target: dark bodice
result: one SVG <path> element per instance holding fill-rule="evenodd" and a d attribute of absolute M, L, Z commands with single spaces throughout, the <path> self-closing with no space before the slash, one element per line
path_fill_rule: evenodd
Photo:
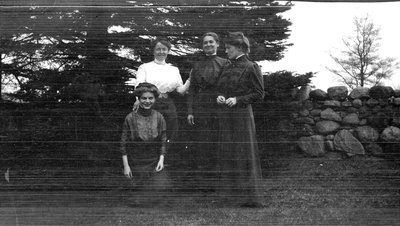
<path fill-rule="evenodd" d="M 205 89 L 215 89 L 218 78 L 222 70 L 222 67 L 227 64 L 228 60 L 222 58 L 215 55 L 211 56 L 204 56 L 199 60 L 195 62 L 193 66 L 192 73 L 191 88 L 193 87 L 194 90 Z"/>
<path fill-rule="evenodd" d="M 239 106 L 253 103 L 263 98 L 264 93 L 263 84 L 263 80 L 260 68 L 256 63 L 252 62 L 245 56 L 241 56 L 239 59 L 231 61 L 229 65 L 225 67 L 221 74 L 217 84 L 218 93 L 226 98 L 235 97 L 237 98 L 237 103 Z"/>
<path fill-rule="evenodd" d="M 217 91 L 216 89 L 218 80 L 224 66 L 227 66 L 228 60 L 222 58 L 215 55 L 211 56 L 203 56 L 198 60 L 194 62 L 193 67 L 191 73 L 191 82 L 189 91 L 188 102 L 188 110 L 190 115 L 193 110 L 193 104 L 196 109 L 196 107 L 202 107 L 211 108 L 215 103 Z"/>
<path fill-rule="evenodd" d="M 147 115 L 142 115 L 137 112 L 133 112 L 127 115 L 124 123 L 122 132 L 120 152 L 123 154 L 134 151 L 135 155 L 142 154 L 146 155 L 146 152 L 157 152 L 150 154 L 157 156 L 157 154 L 165 154 L 166 150 L 166 124 L 164 119 L 162 115 L 158 112 L 154 110 L 151 110 L 151 114 Z"/>

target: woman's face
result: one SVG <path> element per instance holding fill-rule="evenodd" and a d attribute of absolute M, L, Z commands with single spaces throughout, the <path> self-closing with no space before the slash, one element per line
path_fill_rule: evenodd
<path fill-rule="evenodd" d="M 244 54 L 242 50 L 239 48 L 235 46 L 229 44 L 225 44 L 225 50 L 226 48 L 225 52 L 226 52 L 229 59 L 235 59 L 239 56 L 243 54 Z"/>
<path fill-rule="evenodd" d="M 204 53 L 207 55 L 211 55 L 216 54 L 217 50 L 217 49 L 219 46 L 219 45 L 214 38 L 215 37 L 209 36 L 205 36 L 203 39 L 203 45 L 202 43 Z"/>
<path fill-rule="evenodd" d="M 155 59 L 159 60 L 157 61 L 162 61 L 166 60 L 168 53 L 169 55 L 169 51 L 168 47 L 159 42 L 155 45 L 154 50 L 154 55 Z"/>
<path fill-rule="evenodd" d="M 151 109 L 154 104 L 156 99 L 153 93 L 151 92 L 145 92 L 140 96 L 139 101 L 139 105 L 144 109 Z"/>

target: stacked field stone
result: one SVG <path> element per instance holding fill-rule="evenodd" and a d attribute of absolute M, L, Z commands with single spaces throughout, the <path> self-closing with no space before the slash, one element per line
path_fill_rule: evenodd
<path fill-rule="evenodd" d="M 358 155 L 366 155 L 381 156 L 383 153 L 382 145 L 393 143 L 400 143 L 400 90 L 393 90 L 393 88 L 385 86 L 377 86 L 370 88 L 359 87 L 352 90 L 350 94 L 345 86 L 330 87 L 326 92 L 322 90 L 318 89 L 312 91 L 308 88 L 300 89 L 298 96 L 300 100 L 292 104 L 296 106 L 297 112 L 292 114 L 292 122 L 295 126 L 297 133 L 297 144 L 302 151 L 311 156 L 323 156 L 329 153 L 344 153 L 349 156 Z"/>

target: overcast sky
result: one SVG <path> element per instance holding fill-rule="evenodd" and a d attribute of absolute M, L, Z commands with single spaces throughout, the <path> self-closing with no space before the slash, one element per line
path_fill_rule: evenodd
<path fill-rule="evenodd" d="M 353 20 L 355 16 L 362 17 L 368 16 L 375 24 L 381 28 L 380 34 L 381 38 L 380 54 L 384 57 L 395 57 L 400 61 L 400 30 L 398 24 L 400 20 L 400 2 L 374 3 L 328 3 L 294 2 L 295 5 L 289 10 L 282 15 L 292 22 L 291 30 L 292 30 L 289 41 L 295 45 L 288 48 L 284 58 L 280 61 L 276 62 L 262 62 L 263 71 L 271 71 L 284 70 L 295 71 L 299 73 L 311 72 L 319 72 L 313 80 L 313 85 L 324 90 L 334 85 L 341 85 L 336 80 L 335 75 L 327 70 L 326 66 L 331 67 L 335 65 L 329 55 L 331 53 L 343 49 L 342 38 L 351 35 L 353 31 Z M 386 84 L 400 89 L 400 70 L 397 70 L 391 81 L 387 81 Z"/>

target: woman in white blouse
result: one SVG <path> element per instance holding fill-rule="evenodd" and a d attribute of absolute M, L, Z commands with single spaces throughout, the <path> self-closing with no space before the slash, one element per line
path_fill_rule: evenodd
<path fill-rule="evenodd" d="M 178 121 L 175 103 L 170 97 L 170 93 L 175 91 L 182 95 L 186 93 L 190 84 L 189 78 L 184 85 L 178 68 L 165 62 L 171 48 L 171 44 L 166 38 L 157 38 L 153 45 L 154 60 L 150 62 L 142 64 L 138 69 L 136 77 L 137 84 L 144 82 L 152 83 L 158 88 L 161 93 L 155 104 L 154 109 L 160 112 L 165 118 L 167 126 L 167 134 L 168 142 L 174 141 L 178 128 Z M 134 110 L 138 110 L 139 102 L 137 99 L 134 105 Z"/>

